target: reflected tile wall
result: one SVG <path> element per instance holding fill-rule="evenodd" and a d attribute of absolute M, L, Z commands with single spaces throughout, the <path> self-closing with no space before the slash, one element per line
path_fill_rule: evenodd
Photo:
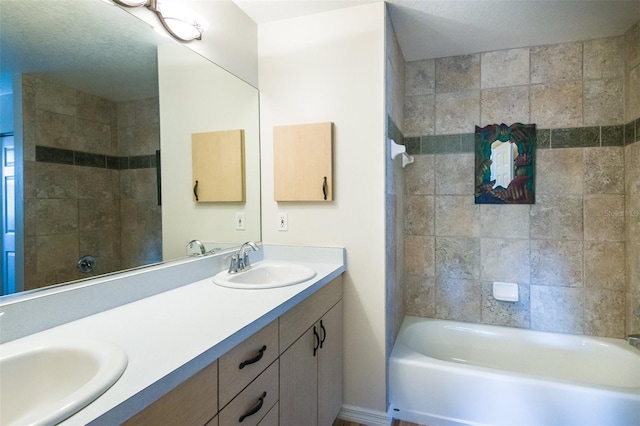
<path fill-rule="evenodd" d="M 405 195 L 405 309 L 407 314 L 558 332 L 622 338 L 628 332 L 640 332 L 640 317 L 634 315 L 640 304 L 640 213 L 640 184 L 639 101 L 635 99 L 640 91 L 640 22 L 624 36 L 407 63 L 405 86 L 405 127 L 408 147 L 417 160 L 406 170 Z M 539 130 L 537 158 L 538 204 L 527 206 L 474 205 L 473 199 L 473 127 L 516 121 L 536 123 Z M 514 303 L 494 300 L 491 290 L 493 281 L 518 282 L 521 301 Z"/>
<path fill-rule="evenodd" d="M 76 271 L 76 263 L 81 256 L 89 254 L 97 258 L 96 275 L 142 264 L 161 260 L 161 218 L 156 196 L 156 169 L 128 170 L 130 164 L 129 157 L 119 157 L 118 134 L 118 119 L 131 128 L 135 138 L 121 142 L 135 145 L 127 148 L 128 155 L 154 154 L 159 145 L 157 98 L 125 103 L 133 115 L 130 119 L 120 112 L 116 103 L 60 85 L 38 77 L 23 74 L 23 108 L 25 139 L 24 187 L 25 227 L 25 257 L 31 260 L 31 266 L 25 267 L 25 290 L 88 277 Z M 131 217 L 121 217 L 121 200 L 130 198 L 122 195 L 121 182 L 123 173 L 137 174 L 136 184 L 141 185 L 132 198 L 137 202 L 135 217 L 139 226 L 124 236 L 137 242 L 126 246 L 129 252 L 137 254 L 124 265 L 121 259 L 121 223 Z"/>

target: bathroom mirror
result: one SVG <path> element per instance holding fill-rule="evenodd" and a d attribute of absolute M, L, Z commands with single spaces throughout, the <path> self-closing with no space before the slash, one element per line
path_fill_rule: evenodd
<path fill-rule="evenodd" d="M 482 128 L 475 126 L 475 204 L 535 204 L 535 154 L 536 128 L 535 124 L 529 124 L 515 123 L 508 127 L 505 123 L 488 125 Z"/>
<path fill-rule="evenodd" d="M 3 263 L 2 274 L 14 273 L 15 291 L 31 290 L 187 256 L 186 243 L 195 238 L 207 243 L 207 250 L 232 248 L 247 240 L 260 241 L 259 121 L 257 89 L 117 6 L 100 0 L 2 0 L 0 11 L 0 96 L 3 120 L 0 135 L 15 135 L 16 245 L 24 244 L 25 267 Z M 189 147 L 191 132 L 244 129 L 247 172 L 245 202 L 197 207 L 191 200 L 190 165 L 182 164 L 182 145 Z M 94 272 L 79 273 L 80 260 L 87 255 L 96 259 Z M 4 125 L 8 114 L 14 115 L 14 129 Z M 238 229 L 235 220 L 239 213 L 245 218 L 242 229 Z M 168 52 L 159 71 L 158 51 Z M 3 278 L 3 294 L 10 294 L 8 280 Z M 19 111 L 9 111 L 13 98 L 19 105 Z M 175 69 L 181 74 L 182 82 L 175 78 Z M 6 198 L 10 191 L 3 190 L 0 195 Z M 215 89 L 215 99 L 208 93 Z M 185 186 L 182 176 L 189 177 Z"/>

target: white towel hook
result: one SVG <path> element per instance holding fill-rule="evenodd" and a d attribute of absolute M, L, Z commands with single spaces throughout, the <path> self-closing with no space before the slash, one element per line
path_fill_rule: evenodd
<path fill-rule="evenodd" d="M 398 155 L 402 154 L 402 165 L 403 169 L 407 165 L 414 162 L 414 158 L 406 153 L 406 146 L 398 144 L 392 139 L 390 139 L 391 145 L 391 159 L 394 160 Z"/>

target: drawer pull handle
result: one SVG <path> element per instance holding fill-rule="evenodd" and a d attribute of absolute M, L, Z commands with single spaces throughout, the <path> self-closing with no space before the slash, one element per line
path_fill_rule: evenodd
<path fill-rule="evenodd" d="M 260 397 L 257 405 L 253 408 L 244 414 L 240 416 L 239 421 L 239 422 L 243 422 L 245 418 L 246 418 L 255 414 L 262 408 L 264 401 L 265 398 L 267 394 L 266 392 L 263 392 L 262 396 Z"/>
<path fill-rule="evenodd" d="M 323 348 L 323 344 L 327 336 L 327 333 L 322 321 L 321 319 L 320 324 L 320 325 L 322 332 L 322 338 L 320 342 L 320 348 Z"/>
<path fill-rule="evenodd" d="M 315 326 L 313 327 L 313 331 L 315 338 L 315 343 L 313 351 L 313 356 L 315 357 L 318 350 L 320 346 L 320 338 L 318 334 Z"/>
<path fill-rule="evenodd" d="M 328 185 L 327 178 L 325 175 L 323 182 L 322 188 L 324 199 L 325 200 L 327 200 L 328 190 Z"/>
<path fill-rule="evenodd" d="M 258 355 L 255 357 L 248 360 L 244 361 L 239 364 L 239 369 L 243 369 L 246 366 L 257 362 L 262 358 L 264 353 L 267 348 L 265 344 L 259 351 Z"/>
<path fill-rule="evenodd" d="M 193 189 L 193 193 L 196 200 L 197 201 L 199 201 L 198 192 L 198 180 L 196 180 Z"/>

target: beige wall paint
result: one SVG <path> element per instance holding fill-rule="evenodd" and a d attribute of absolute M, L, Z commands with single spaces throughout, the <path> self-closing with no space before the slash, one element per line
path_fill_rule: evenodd
<path fill-rule="evenodd" d="M 385 351 L 385 264 L 384 87 L 384 3 L 377 3 L 260 25 L 258 30 L 259 74 L 261 120 L 262 178 L 262 234 L 264 243 L 300 245 L 345 246 L 347 251 L 347 270 L 344 283 L 344 317 L 345 355 L 344 404 L 382 411 L 386 411 Z M 334 201 L 326 203 L 276 203 L 273 199 L 273 126 L 334 121 Z M 276 231 L 277 212 L 288 212 L 289 231 Z"/>

